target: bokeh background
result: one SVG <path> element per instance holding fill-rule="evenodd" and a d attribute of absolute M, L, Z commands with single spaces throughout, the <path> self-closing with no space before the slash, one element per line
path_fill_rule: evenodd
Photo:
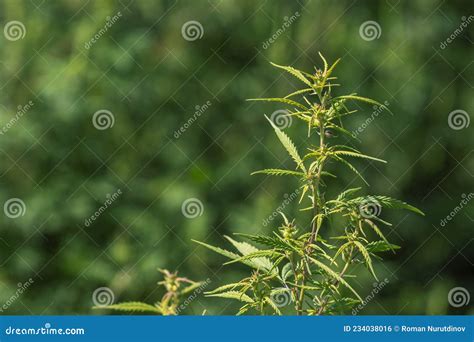
<path fill-rule="evenodd" d="M 225 246 L 224 234 L 268 232 L 280 225 L 278 218 L 265 226 L 264 221 L 299 185 L 290 179 L 248 175 L 256 169 L 291 165 L 264 116 L 285 108 L 274 104 L 246 102 L 245 98 L 281 96 L 300 86 L 294 79 L 269 65 L 270 61 L 311 71 L 320 64 L 319 50 L 331 61 L 343 58 L 336 72 L 344 93 L 356 92 L 388 103 L 393 115 L 383 112 L 367 125 L 353 146 L 390 162 L 385 165 L 355 161 L 372 186 L 363 192 L 402 198 L 425 211 L 425 218 L 399 211 L 384 210 L 382 216 L 396 224 L 385 232 L 402 249 L 374 266 L 381 277 L 390 281 L 359 314 L 473 314 L 472 301 L 457 308 L 448 303 L 448 292 L 461 286 L 474 296 L 473 247 L 474 202 L 455 209 L 473 190 L 474 162 L 472 125 L 466 125 L 474 111 L 473 8 L 471 1 L 206 1 L 87 1 L 1 0 L 0 5 L 0 123 L 0 204 L 17 197 L 25 204 L 16 219 L 2 210 L 0 217 L 0 306 L 9 303 L 2 314 L 102 314 L 108 312 L 91 310 L 93 292 L 99 287 L 110 287 L 117 301 L 139 300 L 152 303 L 160 298 L 158 267 L 171 269 L 195 280 L 211 279 L 209 289 L 247 274 L 245 267 L 221 266 L 225 259 L 192 243 L 191 238 Z M 235 314 L 235 306 L 224 300 L 197 297 L 184 314 Z M 360 105 L 361 112 L 345 122 L 350 131 L 359 128 L 374 113 L 373 107 Z M 307 144 L 305 126 L 295 120 L 285 129 L 299 147 Z M 202 203 L 201 215 L 191 219 L 182 215 L 182 202 L 194 197 Z M 335 194 L 349 186 L 364 186 L 342 169 L 339 180 L 329 185 Z M 371 294 L 374 282 L 361 267 L 354 285 L 364 296 Z M 108 110 L 114 123 L 106 122 L 107 129 L 97 129 L 93 123 L 94 112 Z M 112 204 L 89 226 L 85 221 L 119 191 Z M 15 38 L 3 30 L 13 20 L 25 26 Z M 190 20 L 199 22 L 197 36 L 189 36 L 183 28 Z M 360 29 L 367 21 L 376 21 L 375 36 Z M 454 110 L 462 122 L 452 129 L 448 117 Z M 288 216 L 300 217 L 293 202 L 284 208 Z M 18 289 L 31 279 L 32 283 L 17 297 Z M 442 225 L 442 219 L 454 211 L 453 219 Z M 192 117 L 191 124 L 178 133 Z"/>

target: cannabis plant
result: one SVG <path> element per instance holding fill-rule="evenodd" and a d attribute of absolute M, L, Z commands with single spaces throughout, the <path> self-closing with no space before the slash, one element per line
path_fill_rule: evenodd
<path fill-rule="evenodd" d="M 165 269 L 159 269 L 164 278 L 163 281 L 158 282 L 159 287 L 163 287 L 165 289 L 165 293 L 159 301 L 154 304 L 149 304 L 141 302 L 126 302 L 104 306 L 94 307 L 94 309 L 108 309 L 131 312 L 147 312 L 166 316 L 169 315 L 177 315 L 185 308 L 183 304 L 187 297 L 192 298 L 194 297 L 189 295 L 193 292 L 200 292 L 201 288 L 204 284 L 203 282 L 196 282 L 186 278 L 178 276 L 177 272 L 171 272 Z"/>
<path fill-rule="evenodd" d="M 359 195 L 361 188 L 348 188 L 333 199 L 327 198 L 327 188 L 337 181 L 337 175 L 327 171 L 328 164 L 336 163 L 349 170 L 366 183 L 362 175 L 353 164 L 351 159 L 358 158 L 384 163 L 385 161 L 362 153 L 353 147 L 331 142 L 339 136 L 347 136 L 346 141 L 355 137 L 343 126 L 342 119 L 357 112 L 348 105 L 355 100 L 389 110 L 385 106 L 371 99 L 353 94 L 336 96 L 332 91 L 337 85 L 333 72 L 339 60 L 330 66 L 322 55 L 323 68 L 310 73 L 287 66 L 273 65 L 295 77 L 302 84 L 302 88 L 283 97 L 252 99 L 256 101 L 266 101 L 282 103 L 289 107 L 288 115 L 301 120 L 307 127 L 308 145 L 302 155 L 289 137 L 267 117 L 279 140 L 294 162 L 294 169 L 267 168 L 252 174 L 295 177 L 299 180 L 301 195 L 299 203 L 301 210 L 307 213 L 309 225 L 297 223 L 282 212 L 282 224 L 269 235 L 237 234 L 254 244 L 237 241 L 229 237 L 225 237 L 237 251 L 233 252 L 201 242 L 196 242 L 230 259 L 226 264 L 241 263 L 253 269 L 249 276 L 230 284 L 226 284 L 206 293 L 207 296 L 231 299 L 242 302 L 238 314 L 256 312 L 262 314 L 280 314 L 285 313 L 303 315 L 333 314 L 347 312 L 361 301 L 361 297 L 354 289 L 350 279 L 357 265 L 363 264 L 376 280 L 377 278 L 372 261 L 380 252 L 393 251 L 399 247 L 386 241 L 383 227 L 392 225 L 380 217 L 381 207 L 410 210 L 421 215 L 420 210 L 402 201 L 381 195 Z"/>

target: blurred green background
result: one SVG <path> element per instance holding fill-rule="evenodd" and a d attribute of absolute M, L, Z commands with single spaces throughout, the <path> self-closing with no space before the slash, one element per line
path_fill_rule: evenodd
<path fill-rule="evenodd" d="M 21 21 L 19 36 L 5 30 L 0 38 L 0 197 L 2 207 L 11 197 L 23 200 L 25 211 L 17 219 L 0 214 L 0 306 L 11 301 L 3 314 L 90 314 L 107 313 L 91 310 L 93 291 L 104 286 L 113 290 L 116 302 L 135 300 L 151 302 L 160 299 L 158 267 L 173 269 L 195 280 L 211 279 L 210 289 L 247 274 L 245 267 L 221 266 L 225 259 L 193 244 L 191 238 L 225 246 L 224 234 L 267 232 L 279 226 L 279 218 L 264 226 L 264 221 L 299 185 L 290 179 L 248 175 L 256 169 L 291 165 L 264 116 L 285 108 L 274 104 L 246 102 L 245 98 L 282 96 L 299 87 L 296 80 L 269 65 L 270 61 L 310 71 L 319 63 L 318 50 L 331 61 L 343 58 L 336 72 L 341 84 L 340 94 L 354 92 L 388 103 L 393 115 L 381 113 L 364 129 L 355 145 L 364 152 L 388 160 L 386 165 L 355 161 L 372 186 L 364 192 L 401 198 L 425 211 L 425 217 L 385 209 L 381 215 L 396 224 L 386 231 L 390 240 L 403 248 L 374 266 L 382 279 L 387 276 L 389 283 L 359 314 L 473 314 L 472 302 L 457 308 L 448 304 L 448 291 L 461 286 L 474 296 L 473 203 L 469 203 L 444 225 L 440 224 L 473 189 L 474 164 L 472 124 L 459 130 L 450 128 L 447 116 L 457 109 L 465 121 L 473 115 L 473 7 L 471 1 L 195 1 L 81 1 L 1 0 L 0 23 L 4 29 L 10 21 Z M 186 314 L 234 314 L 235 306 L 223 300 L 198 297 L 186 310 Z M 307 145 L 305 125 L 295 120 L 285 130 L 299 147 Z M 343 169 L 338 180 L 329 185 L 333 193 L 362 184 Z M 359 128 L 373 113 L 371 106 L 360 105 L 361 112 L 345 122 L 350 131 Z M 184 217 L 181 206 L 190 197 L 202 202 L 203 214 L 195 218 Z M 94 128 L 93 115 L 103 109 L 113 114 L 113 126 L 103 130 Z M 364 297 L 372 292 L 373 281 L 361 267 L 355 286 Z M 88 227 L 85 221 L 120 189 L 121 195 Z M 377 22 L 375 36 L 367 37 L 359 28 L 368 21 Z M 181 30 L 188 21 L 198 21 L 197 34 Z M 299 217 L 293 202 L 285 208 L 286 215 Z M 31 277 L 33 283 L 17 298 L 10 300 Z M 177 133 L 191 118 L 195 119 L 185 130 Z"/>

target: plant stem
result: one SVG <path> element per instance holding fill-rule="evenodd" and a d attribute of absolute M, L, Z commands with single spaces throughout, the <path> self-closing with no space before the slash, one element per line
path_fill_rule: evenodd
<path fill-rule="evenodd" d="M 322 171 L 324 164 L 324 159 L 321 159 L 317 172 L 315 181 L 312 180 L 311 187 L 313 212 L 312 222 L 311 233 L 306 245 L 306 252 L 308 256 L 312 251 L 311 245 L 317 240 L 317 238 L 319 227 L 317 223 L 316 217 L 318 213 L 318 205 L 321 200 L 319 194 L 319 189 L 320 179 Z M 302 314 L 305 292 L 304 288 L 306 280 L 306 268 L 303 268 L 302 279 L 301 283 L 302 287 L 300 291 L 299 299 L 297 305 L 297 314 L 300 315 Z M 324 123 L 320 119 L 320 144 L 319 148 L 321 152 L 321 156 L 324 149 Z"/>

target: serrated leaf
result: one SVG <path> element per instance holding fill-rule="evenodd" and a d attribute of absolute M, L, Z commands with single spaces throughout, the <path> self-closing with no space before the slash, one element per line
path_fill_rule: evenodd
<path fill-rule="evenodd" d="M 270 260 L 265 257 L 272 257 L 281 254 L 273 250 L 262 250 L 250 253 L 249 253 L 231 261 L 224 263 L 224 265 L 240 262 L 247 260 L 258 259 L 255 261 L 266 263 L 267 260 L 273 267 L 274 267 Z"/>
<path fill-rule="evenodd" d="M 248 99 L 248 101 L 256 101 L 275 102 L 283 103 L 296 107 L 305 111 L 308 111 L 308 108 L 300 103 L 286 98 L 256 98 L 254 99 Z"/>
<path fill-rule="evenodd" d="M 369 185 L 367 181 L 365 179 L 359 172 L 352 164 L 348 162 L 344 159 L 338 156 L 332 155 L 331 157 L 344 164 L 345 165 L 358 176 L 368 185 Z"/>
<path fill-rule="evenodd" d="M 274 129 L 277 136 L 282 144 L 293 159 L 299 168 L 305 173 L 306 173 L 306 169 L 300 156 L 296 148 L 296 147 L 289 137 L 283 132 L 266 116 L 265 116 L 270 123 Z"/>
<path fill-rule="evenodd" d="M 240 257 L 238 254 L 225 250 L 221 248 L 210 245 L 196 240 L 192 240 L 192 241 L 201 245 L 217 253 L 232 259 L 236 259 L 236 258 Z"/>
<path fill-rule="evenodd" d="M 244 293 L 243 293 L 236 291 L 226 291 L 228 292 L 207 295 L 207 297 L 216 297 L 234 299 L 244 302 L 249 303 L 254 303 L 254 300 Z"/>
<path fill-rule="evenodd" d="M 246 242 L 240 242 L 236 241 L 228 236 L 224 236 L 228 241 L 232 243 L 237 250 L 244 256 L 254 253 L 259 252 L 260 250 Z M 240 262 L 246 264 L 250 263 L 255 265 L 259 268 L 268 271 L 274 269 L 274 264 L 267 258 L 263 257 L 257 258 L 253 258 L 252 260 L 242 259 L 239 255 L 239 257 L 235 259 L 240 259 Z"/>
<path fill-rule="evenodd" d="M 282 240 L 275 237 L 260 235 L 254 235 L 239 233 L 234 234 L 240 236 L 241 236 L 250 240 L 257 243 L 267 246 L 284 250 L 291 251 L 295 251 L 294 247 L 293 247 Z"/>
<path fill-rule="evenodd" d="M 303 88 L 305 89 L 298 90 L 289 94 L 284 97 L 285 98 L 287 98 L 301 94 L 303 94 L 307 92 L 313 91 L 313 89 L 311 88 Z M 309 95 L 311 95 L 310 93 Z"/>
<path fill-rule="evenodd" d="M 305 77 L 301 71 L 294 68 L 290 66 L 284 66 L 273 63 L 270 64 L 272 65 L 283 70 L 284 70 L 300 80 L 301 81 L 307 85 L 311 87 L 312 85 L 312 83 Z"/>
<path fill-rule="evenodd" d="M 388 108 L 382 104 L 372 99 L 364 97 L 358 96 L 356 94 L 352 94 L 350 95 L 344 95 L 337 97 L 334 98 L 333 101 L 340 99 L 353 100 L 364 102 L 371 104 L 376 105 L 388 110 Z"/>
<path fill-rule="evenodd" d="M 119 311 L 138 312 L 152 312 L 161 314 L 162 312 L 159 308 L 152 305 L 140 302 L 122 302 L 124 303 L 120 303 L 107 306 L 103 307 L 93 307 L 93 309 L 110 309 Z"/>
<path fill-rule="evenodd" d="M 387 196 L 375 195 L 371 195 L 370 197 L 376 199 L 383 207 L 395 209 L 406 209 L 421 215 L 424 216 L 423 212 L 417 208 L 407 203 L 397 199 L 392 198 Z M 366 200 L 366 197 L 359 197 L 352 200 L 350 201 L 358 203 L 362 201 Z"/>
<path fill-rule="evenodd" d="M 360 191 L 361 187 L 356 187 L 358 188 L 351 188 L 346 190 L 339 194 L 336 200 L 338 201 L 342 201 L 343 200 L 350 195 L 356 192 Z"/>
<path fill-rule="evenodd" d="M 276 176 L 286 176 L 284 175 L 301 177 L 305 175 L 304 173 L 296 171 L 281 169 L 265 169 L 257 171 L 251 173 L 251 175 L 260 174 L 266 174 Z"/>
<path fill-rule="evenodd" d="M 366 249 L 371 253 L 375 253 L 388 251 L 391 250 L 400 249 L 401 247 L 397 245 L 389 243 L 384 240 L 379 240 L 381 241 L 375 241 L 371 242 L 366 245 Z"/>
<path fill-rule="evenodd" d="M 246 284 L 238 283 L 230 283 L 232 284 L 227 284 L 219 287 L 211 291 L 208 291 L 204 293 L 207 295 L 213 294 L 224 291 L 231 289 L 235 289 L 235 288 L 240 286 L 244 286 Z"/>
<path fill-rule="evenodd" d="M 331 277 L 339 282 L 349 289 L 350 291 L 354 293 L 359 300 L 362 301 L 362 299 L 356 291 L 336 272 L 323 263 L 309 256 L 307 257 L 315 264 L 323 270 Z"/>
<path fill-rule="evenodd" d="M 373 157 L 359 153 L 351 151 L 339 150 L 331 152 L 334 153 L 336 155 L 345 155 L 353 157 L 368 159 L 385 163 L 387 163 L 386 161 L 375 157 Z"/>
<path fill-rule="evenodd" d="M 352 242 L 360 252 L 364 258 L 365 261 L 367 266 L 372 274 L 377 281 L 378 279 L 373 268 L 372 261 L 370 257 L 369 253 L 365 247 L 364 248 L 363 244 L 358 241 L 352 241 Z"/>

